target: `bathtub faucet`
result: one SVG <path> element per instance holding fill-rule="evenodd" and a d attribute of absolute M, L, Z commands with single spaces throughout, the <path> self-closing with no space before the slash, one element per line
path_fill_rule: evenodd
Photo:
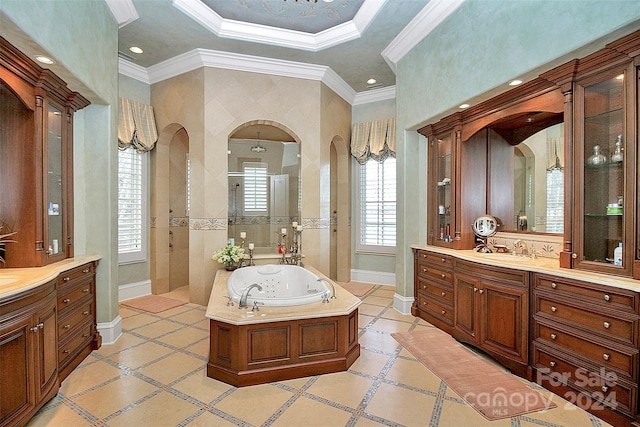
<path fill-rule="evenodd" d="M 247 306 L 247 297 L 249 296 L 249 292 L 254 288 L 256 288 L 260 291 L 262 291 L 262 286 L 261 286 L 256 283 L 254 283 L 246 288 L 243 292 L 240 298 L 239 305 L 238 303 L 239 308 L 246 308 Z"/>
<path fill-rule="evenodd" d="M 336 295 L 335 288 L 334 284 L 329 280 L 323 277 L 316 280 L 319 282 L 324 282 L 330 285 L 331 289 L 332 289 L 331 298 L 332 299 L 336 299 Z"/>

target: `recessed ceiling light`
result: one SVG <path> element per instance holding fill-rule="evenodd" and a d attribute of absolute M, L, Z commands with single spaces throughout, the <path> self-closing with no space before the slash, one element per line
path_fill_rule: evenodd
<path fill-rule="evenodd" d="M 367 84 L 374 84 L 378 81 L 376 79 L 372 78 L 368 80 L 367 79 Z"/>
<path fill-rule="evenodd" d="M 510 86 L 515 86 L 519 85 L 523 83 L 522 80 L 515 79 L 510 82 L 509 83 Z"/>
<path fill-rule="evenodd" d="M 324 2 L 329 3 L 333 2 L 333 0 L 323 0 Z"/>
<path fill-rule="evenodd" d="M 41 55 L 39 55 L 34 58 L 37 60 L 37 61 L 45 64 L 54 64 L 55 62 L 54 60 L 48 57 Z"/>
<path fill-rule="evenodd" d="M 130 51 L 134 53 L 139 54 L 143 53 L 143 49 L 139 47 L 135 46 L 133 46 L 129 48 Z"/>
<path fill-rule="evenodd" d="M 462 103 L 459 107 L 459 108 L 464 109 L 469 108 L 470 106 L 469 104 L 465 103 L 463 105 Z"/>

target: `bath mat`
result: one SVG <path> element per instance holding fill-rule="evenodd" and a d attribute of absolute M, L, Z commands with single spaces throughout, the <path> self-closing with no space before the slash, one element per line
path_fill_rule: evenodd
<path fill-rule="evenodd" d="M 377 285 L 364 283 L 356 282 L 351 282 L 345 283 L 341 282 L 337 282 L 340 286 L 355 296 L 360 297 L 364 296 L 373 289 Z"/>
<path fill-rule="evenodd" d="M 553 408 L 556 404 L 503 369 L 477 355 L 446 333 L 436 328 L 411 332 L 391 333 L 394 338 L 426 367 L 441 379 L 470 405 L 490 421 Z"/>
<path fill-rule="evenodd" d="M 157 313 L 183 305 L 186 302 L 155 295 L 150 295 L 142 297 L 128 300 L 119 303 L 122 305 L 133 308 L 153 313 Z"/>

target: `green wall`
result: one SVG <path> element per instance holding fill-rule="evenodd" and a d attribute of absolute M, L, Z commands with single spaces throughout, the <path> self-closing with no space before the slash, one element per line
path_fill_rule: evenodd
<path fill-rule="evenodd" d="M 402 178 L 398 183 L 398 252 L 396 256 L 396 276 L 399 295 L 413 295 L 413 260 L 410 245 L 426 243 L 426 224 L 425 199 L 414 195 L 425 194 L 426 146 L 414 130 L 422 125 L 434 122 L 455 110 L 463 102 L 474 104 L 506 90 L 506 83 L 515 78 L 531 78 L 548 69 L 601 48 L 604 44 L 640 28 L 640 3 L 636 0 L 467 0 L 397 63 L 397 136 L 399 168 Z"/>

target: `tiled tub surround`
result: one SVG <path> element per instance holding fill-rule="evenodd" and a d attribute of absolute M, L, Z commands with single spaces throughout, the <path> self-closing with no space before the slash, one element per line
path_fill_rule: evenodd
<path fill-rule="evenodd" d="M 268 307 L 262 306 L 256 312 L 250 307 L 239 308 L 237 304 L 227 306 L 227 281 L 232 273 L 220 269 L 216 275 L 205 317 L 210 318 L 210 346 L 207 376 L 238 386 L 251 385 L 347 370 L 360 355 L 360 346 L 358 342 L 358 307 L 362 301 L 334 283 L 336 297 L 327 303 L 319 302 L 297 306 Z M 321 273 L 310 267 L 306 268 L 317 276 L 325 278 Z"/>

